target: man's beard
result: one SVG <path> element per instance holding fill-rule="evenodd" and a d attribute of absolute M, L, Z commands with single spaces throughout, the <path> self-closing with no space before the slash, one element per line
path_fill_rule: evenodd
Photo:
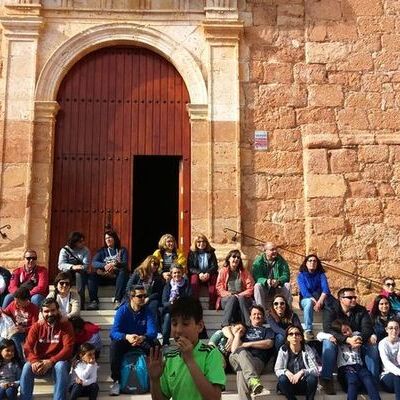
<path fill-rule="evenodd" d="M 52 325 L 54 325 L 59 319 L 60 318 L 59 315 L 52 315 L 45 317 L 46 322 Z"/>

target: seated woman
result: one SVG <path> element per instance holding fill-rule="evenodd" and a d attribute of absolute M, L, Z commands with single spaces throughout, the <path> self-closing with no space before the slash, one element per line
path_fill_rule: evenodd
<path fill-rule="evenodd" d="M 396 319 L 388 322 L 386 329 L 388 336 L 381 340 L 378 345 L 380 358 L 383 366 L 383 371 L 381 375 L 380 382 L 385 391 L 391 393 L 395 393 L 395 399 L 400 400 L 400 352 L 399 323 Z"/>
<path fill-rule="evenodd" d="M 382 295 L 378 295 L 374 300 L 370 313 L 374 326 L 374 333 L 375 339 L 370 338 L 376 342 L 374 343 L 380 342 L 383 338 L 387 336 L 386 325 L 387 327 L 388 322 L 396 318 L 396 313 L 392 310 L 391 305 L 389 301 L 386 297 Z"/>
<path fill-rule="evenodd" d="M 304 317 L 305 331 L 304 336 L 306 341 L 313 340 L 315 339 L 313 331 L 313 316 L 314 312 L 320 312 L 324 307 L 330 301 L 331 297 L 329 286 L 322 263 L 316 255 L 312 254 L 306 256 L 300 267 L 300 272 L 297 279 L 300 295 L 300 305 L 304 312 Z"/>
<path fill-rule="evenodd" d="M 318 366 L 315 354 L 311 347 L 305 344 L 302 328 L 296 325 L 289 325 L 286 330 L 285 335 L 285 344 L 280 348 L 275 365 L 275 373 L 278 378 L 278 389 L 287 399 L 291 400 L 296 399 L 296 395 L 305 395 L 306 400 L 313 400 L 318 386 L 318 377 L 319 373 Z"/>
<path fill-rule="evenodd" d="M 191 290 L 190 285 L 187 278 L 183 274 L 183 268 L 179 265 L 174 265 L 174 263 L 171 267 L 171 278 L 165 285 L 163 290 L 162 299 L 163 307 L 162 314 L 163 318 L 162 331 L 163 341 L 163 345 L 169 345 L 170 335 L 171 329 L 170 306 L 178 299 L 182 297 L 186 297 L 191 295 Z"/>
<path fill-rule="evenodd" d="M 126 289 L 127 298 L 128 296 L 134 286 L 141 285 L 146 289 L 146 296 L 145 303 L 155 316 L 157 321 L 159 320 L 158 315 L 158 309 L 161 305 L 162 293 L 163 293 L 164 281 L 158 272 L 160 264 L 159 260 L 153 255 L 147 257 L 135 270 L 129 279 Z"/>
<path fill-rule="evenodd" d="M 275 343 L 274 341 L 275 350 L 278 352 L 280 348 L 285 342 L 285 338 L 286 330 L 290 325 L 294 325 L 302 329 L 301 323 L 297 314 L 293 312 L 285 297 L 281 295 L 276 294 L 273 299 L 272 305 L 267 316 L 267 323 L 269 324 L 275 335 Z"/>
<path fill-rule="evenodd" d="M 190 282 L 192 289 L 193 297 L 199 298 L 201 285 L 207 285 L 209 294 L 209 309 L 211 310 L 215 309 L 216 301 L 216 288 L 215 288 L 218 272 L 218 266 L 217 259 L 215 255 L 215 249 L 212 248 L 206 236 L 202 234 L 196 234 L 188 255 L 187 266 L 189 273 Z"/>
<path fill-rule="evenodd" d="M 160 239 L 158 245 L 158 249 L 152 254 L 159 260 L 161 267 L 160 272 L 165 281 L 169 281 L 171 274 L 170 269 L 172 265 L 180 265 L 183 269 L 184 276 L 187 274 L 186 265 L 186 259 L 181 250 L 177 248 L 177 244 L 175 238 L 170 234 L 164 234 Z"/>
<path fill-rule="evenodd" d="M 105 246 L 98 250 L 93 260 L 93 264 L 95 275 L 93 291 L 95 294 L 96 300 L 87 308 L 93 310 L 98 309 L 98 286 L 101 279 L 104 283 L 108 283 L 112 280 L 115 281 L 115 293 L 114 298 L 115 308 L 118 308 L 125 295 L 126 285 L 129 277 L 128 264 L 128 253 L 125 247 L 121 247 L 121 242 L 116 232 L 112 230 L 105 231 L 104 238 Z"/>
<path fill-rule="evenodd" d="M 59 311 L 62 317 L 70 319 L 69 318 L 80 315 L 81 307 L 80 298 L 76 291 L 71 289 L 71 283 L 72 281 L 70 272 L 60 272 L 56 277 L 54 281 L 54 291 L 52 291 L 48 294 L 47 298 L 55 298 L 55 299 L 59 305 Z"/>
<path fill-rule="evenodd" d="M 396 290 L 396 286 L 395 279 L 392 277 L 385 277 L 383 280 L 383 286 L 381 291 L 380 294 L 386 297 L 389 301 L 391 305 L 392 310 L 397 314 L 397 317 L 400 317 L 400 292 Z"/>
<path fill-rule="evenodd" d="M 74 353 L 76 354 L 79 347 L 81 345 L 84 343 L 88 343 L 92 344 L 95 348 L 96 359 L 99 357 L 102 346 L 102 341 L 100 332 L 101 330 L 100 326 L 97 325 L 88 321 L 84 321 L 81 317 L 77 316 L 70 317 L 70 321 L 73 327 L 75 335 L 75 340 Z"/>
<path fill-rule="evenodd" d="M 245 325 L 250 325 L 249 314 L 249 309 L 252 303 L 252 299 L 254 288 L 254 281 L 252 275 L 243 266 L 241 255 L 239 250 L 231 250 L 226 257 L 223 266 L 219 271 L 216 285 L 218 297 L 216 309 L 223 308 L 224 314 L 221 323 L 222 327 L 230 325 L 236 322 L 241 322 Z"/>
<path fill-rule="evenodd" d="M 70 272 L 72 277 L 75 277 L 77 291 L 80 297 L 81 308 L 84 309 L 85 305 L 85 294 L 86 286 L 88 286 L 90 300 L 91 304 L 96 302 L 96 296 L 92 289 L 92 284 L 93 274 L 89 274 L 90 260 L 90 254 L 89 250 L 85 245 L 85 236 L 80 232 L 73 231 L 70 234 L 66 245 L 60 250 L 58 262 L 58 269 L 63 272 Z"/>

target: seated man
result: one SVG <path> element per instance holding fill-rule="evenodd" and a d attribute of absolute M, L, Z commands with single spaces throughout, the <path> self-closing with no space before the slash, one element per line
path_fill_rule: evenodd
<path fill-rule="evenodd" d="M 237 383 L 239 399 L 242 400 L 246 399 L 251 400 L 251 395 L 264 394 L 270 394 L 263 386 L 261 382 L 260 376 L 269 359 L 273 353 L 272 350 L 274 342 L 273 340 L 274 334 L 271 329 L 263 326 L 265 315 L 263 307 L 255 304 L 250 311 L 250 321 L 251 325 L 245 329 L 241 326 L 235 331 L 232 346 L 232 353 L 229 357 L 229 361 L 232 367 L 237 373 Z"/>
<path fill-rule="evenodd" d="M 31 298 L 31 302 L 39 307 L 47 295 L 48 293 L 48 272 L 45 267 L 37 265 L 37 252 L 29 249 L 24 252 L 24 265 L 15 269 L 12 274 L 8 288 L 9 294 L 4 299 L 2 307 L 5 308 L 12 302 L 14 292 L 20 287 L 25 287 L 29 290 Z"/>
<path fill-rule="evenodd" d="M 24 349 L 27 360 L 23 368 L 20 381 L 20 400 L 31 400 L 33 396 L 34 380 L 35 376 L 45 376 L 52 371 L 54 378 L 54 400 L 66 400 L 69 381 L 70 360 L 72 356 L 74 341 L 73 329 L 71 323 L 65 320 L 61 320 L 58 302 L 53 298 L 48 298 L 43 301 L 41 308 L 41 312 L 43 319 L 34 323 L 30 329 L 24 345 Z"/>
<path fill-rule="evenodd" d="M 361 341 L 361 353 L 368 369 L 376 379 L 378 379 L 380 362 L 375 336 L 373 336 L 373 324 L 369 314 L 365 307 L 358 304 L 354 288 L 343 288 L 338 291 L 338 301 L 330 308 L 323 309 L 323 331 L 334 336 L 334 340 L 323 340 L 322 361 L 322 368 L 320 376 L 320 382 L 326 394 L 331 395 L 335 394 L 335 390 L 332 378 L 333 370 L 337 363 L 338 345 L 346 343 L 353 347 L 358 345 L 356 337 L 347 337 L 333 329 L 332 323 L 336 320 L 340 320 L 347 324 L 352 330 L 360 333 Z"/>
<path fill-rule="evenodd" d="M 147 355 L 157 336 L 156 322 L 154 315 L 150 309 L 145 305 L 146 291 L 144 287 L 140 285 L 132 286 L 129 296 L 129 302 L 124 303 L 118 308 L 110 334 L 111 341 L 110 350 L 111 378 L 113 379 L 113 383 L 110 389 L 110 396 L 118 396 L 120 392 L 119 382 L 120 378 L 120 370 L 122 359 L 124 354 L 135 348 L 142 349 Z"/>
<path fill-rule="evenodd" d="M 261 304 L 266 312 L 267 308 L 267 297 L 272 297 L 276 294 L 281 294 L 286 297 L 287 301 L 291 306 L 292 298 L 290 288 L 290 272 L 288 264 L 284 258 L 278 253 L 276 245 L 271 242 L 266 242 L 264 246 L 264 253 L 260 254 L 255 260 L 252 266 L 252 274 L 255 282 L 254 291 L 254 296 L 256 304 Z"/>
<path fill-rule="evenodd" d="M 389 300 L 392 310 L 396 313 L 399 318 L 400 316 L 400 292 L 395 290 L 396 286 L 395 281 L 393 277 L 385 277 L 383 281 L 383 286 L 382 291 L 379 293 L 384 296 Z"/>
<path fill-rule="evenodd" d="M 7 315 L 12 318 L 16 326 L 17 331 L 11 338 L 14 342 L 19 356 L 22 361 L 24 357 L 22 349 L 22 345 L 32 324 L 38 320 L 39 310 L 35 304 L 31 303 L 29 291 L 26 287 L 21 287 L 14 292 L 14 299 L 12 303 L 7 306 L 8 307 L 2 311 Z"/>

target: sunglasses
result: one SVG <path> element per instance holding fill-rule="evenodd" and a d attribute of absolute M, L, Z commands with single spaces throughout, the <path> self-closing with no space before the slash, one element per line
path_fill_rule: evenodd
<path fill-rule="evenodd" d="M 340 298 L 345 299 L 353 300 L 357 299 L 357 296 L 343 296 Z"/>
<path fill-rule="evenodd" d="M 274 302 L 273 305 L 276 306 L 284 306 L 285 304 L 285 302 Z"/>
<path fill-rule="evenodd" d="M 37 260 L 37 259 L 36 255 L 35 257 L 26 257 L 24 258 L 28 261 L 32 261 Z"/>
<path fill-rule="evenodd" d="M 300 337 L 302 336 L 300 332 L 290 332 L 289 331 L 288 336 L 295 336 Z"/>
<path fill-rule="evenodd" d="M 70 282 L 66 281 L 60 281 L 57 283 L 61 286 L 70 286 Z"/>
<path fill-rule="evenodd" d="M 130 297 L 135 297 L 141 299 L 147 298 L 146 297 L 146 295 L 145 294 L 142 294 L 138 295 L 134 295 Z"/>
<path fill-rule="evenodd" d="M 232 255 L 231 258 L 236 259 L 241 259 L 241 256 L 237 255 Z"/>
<path fill-rule="evenodd" d="M 393 282 L 389 283 L 384 284 L 389 287 L 395 287 L 395 283 Z"/>

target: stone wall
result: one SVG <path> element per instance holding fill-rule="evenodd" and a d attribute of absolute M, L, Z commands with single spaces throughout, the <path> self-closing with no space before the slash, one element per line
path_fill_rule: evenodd
<path fill-rule="evenodd" d="M 243 169 L 242 218 L 244 231 L 251 235 L 276 241 L 280 245 L 306 253 L 315 252 L 323 259 L 349 271 L 377 280 L 388 274 L 400 278 L 398 263 L 400 256 L 399 236 L 400 212 L 400 131 L 399 107 L 400 103 L 400 2 L 392 0 L 249 0 L 243 8 L 242 18 L 246 20 L 245 37 L 241 51 L 242 123 L 241 141 Z M 253 151 L 254 130 L 267 130 L 270 134 L 270 150 L 265 152 Z M 352 279 L 330 271 L 329 275 L 334 287 L 356 283 Z M 303 259 L 287 253 L 294 273 Z M 370 291 L 365 284 L 358 283 L 360 294 L 367 295 Z M 249 246 L 247 252 L 254 255 L 255 249 Z"/>

